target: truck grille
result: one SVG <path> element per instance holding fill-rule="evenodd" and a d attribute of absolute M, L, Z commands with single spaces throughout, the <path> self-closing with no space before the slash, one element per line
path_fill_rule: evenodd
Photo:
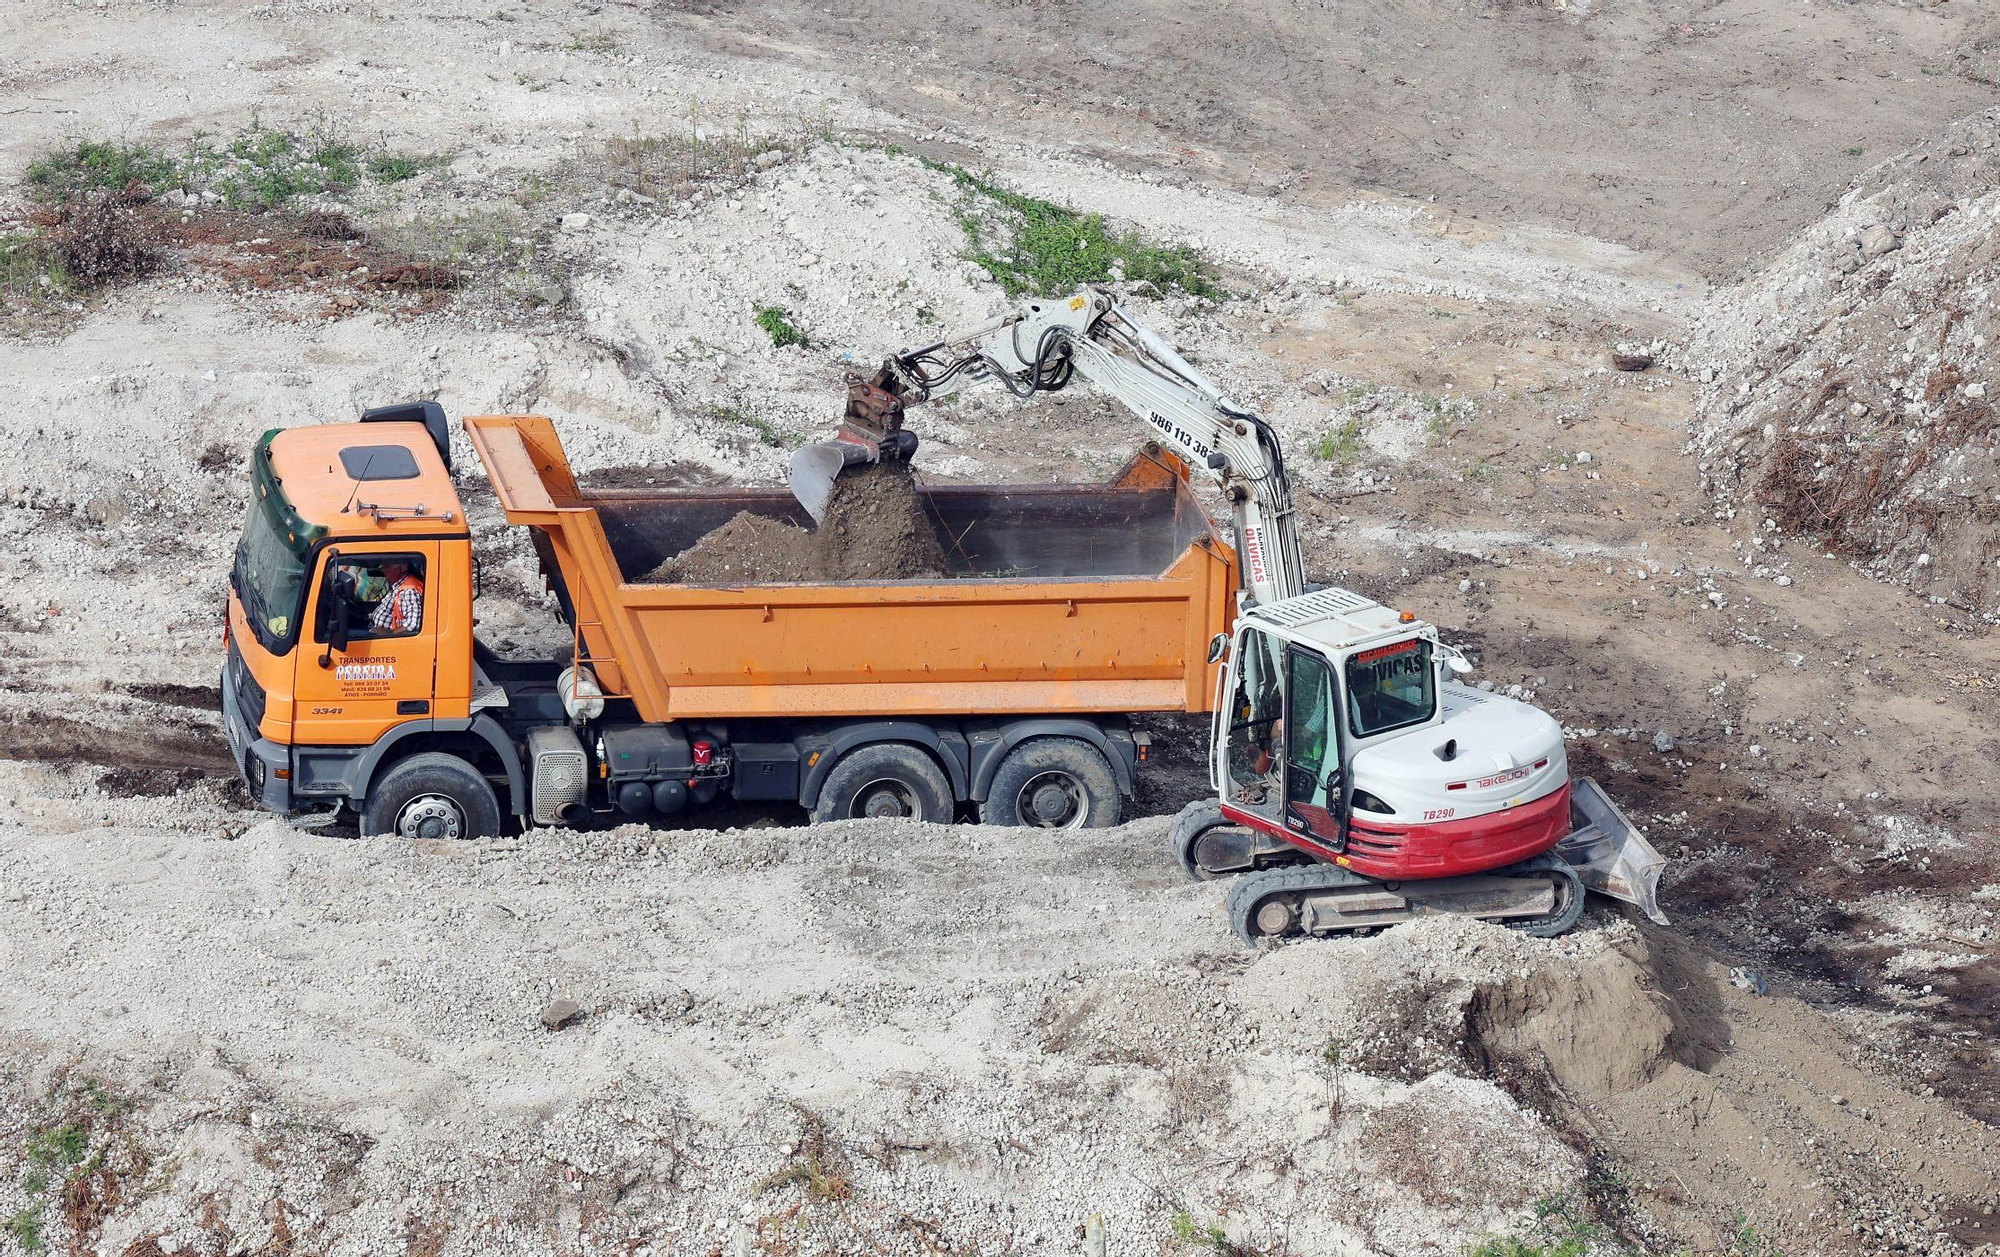
<path fill-rule="evenodd" d="M 238 706 L 254 737 L 258 734 L 266 707 L 266 694 L 251 673 L 236 644 L 232 640 L 226 664 Z"/>

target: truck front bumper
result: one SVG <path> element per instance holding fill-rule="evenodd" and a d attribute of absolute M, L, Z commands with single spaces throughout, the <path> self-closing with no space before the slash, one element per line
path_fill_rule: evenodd
<path fill-rule="evenodd" d="M 253 801 L 262 808 L 288 813 L 294 810 L 291 782 L 279 773 L 290 768 L 289 748 L 260 737 L 257 730 L 249 725 L 238 701 L 229 669 L 224 668 L 221 685 L 223 722 L 235 765 Z"/>

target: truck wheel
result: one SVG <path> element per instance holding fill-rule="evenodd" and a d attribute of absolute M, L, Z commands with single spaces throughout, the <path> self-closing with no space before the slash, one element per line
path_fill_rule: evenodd
<path fill-rule="evenodd" d="M 892 743 L 879 743 L 863 747 L 840 759 L 823 783 L 810 818 L 816 823 L 845 819 L 907 817 L 945 824 L 953 819 L 953 793 L 943 772 L 928 754 L 911 745 Z"/>
<path fill-rule="evenodd" d="M 499 804 L 490 785 L 472 765 L 456 755 L 429 751 L 399 761 L 374 783 L 361 814 L 360 830 L 363 835 L 389 834 L 411 839 L 467 839 L 499 836 L 500 826 Z"/>
<path fill-rule="evenodd" d="M 983 823 L 1066 829 L 1113 826 L 1119 821 L 1121 799 L 1109 761 L 1091 744 L 1074 738 L 1040 737 L 1023 742 L 1005 754 L 992 779 L 980 814 Z"/>

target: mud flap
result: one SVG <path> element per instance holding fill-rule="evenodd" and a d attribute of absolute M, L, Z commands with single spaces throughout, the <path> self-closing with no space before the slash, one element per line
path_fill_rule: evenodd
<path fill-rule="evenodd" d="M 1636 906 L 1653 922 L 1664 925 L 1668 923 L 1657 902 L 1657 887 L 1665 862 L 1640 831 L 1590 777 L 1573 780 L 1570 800 L 1573 830 L 1554 848 L 1573 868 L 1588 889 Z"/>

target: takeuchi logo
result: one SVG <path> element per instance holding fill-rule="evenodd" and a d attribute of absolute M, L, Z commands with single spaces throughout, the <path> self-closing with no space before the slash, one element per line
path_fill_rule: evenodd
<path fill-rule="evenodd" d="M 336 668 L 336 679 L 343 682 L 352 681 L 392 681 L 397 678 L 394 662 L 340 664 Z"/>

